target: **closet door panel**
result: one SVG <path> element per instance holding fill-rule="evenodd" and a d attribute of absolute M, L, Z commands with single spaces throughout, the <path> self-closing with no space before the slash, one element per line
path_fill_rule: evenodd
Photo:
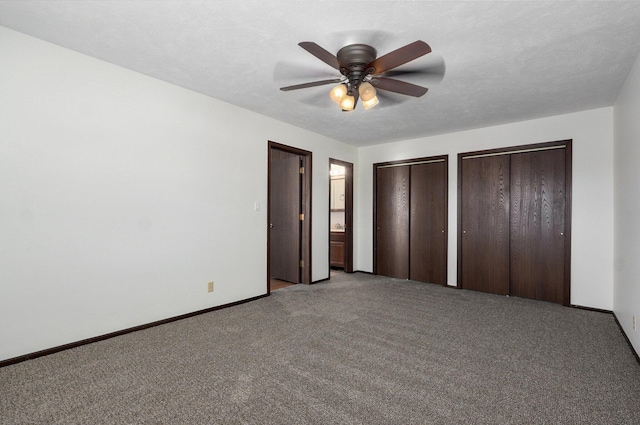
<path fill-rule="evenodd" d="M 376 180 L 376 274 L 404 279 L 408 279 L 409 275 L 409 218 L 410 170 L 408 166 L 377 168 Z"/>
<path fill-rule="evenodd" d="M 447 168 L 446 163 L 442 161 L 415 165 L 411 165 L 410 170 L 411 183 L 410 234 L 410 264 L 409 279 L 438 284 L 446 284 L 446 215 L 447 207 L 446 202 Z"/>
<path fill-rule="evenodd" d="M 511 271 L 511 295 L 557 303 L 563 303 L 565 248 L 564 244 L 565 212 L 565 149 L 552 150 L 511 154 L 511 249 L 510 255 Z"/>
<path fill-rule="evenodd" d="M 461 199 L 461 225 L 462 229 L 461 282 L 462 288 L 504 295 L 509 294 L 509 207 L 510 187 L 509 170 L 510 162 L 508 154 L 475 158 L 466 158 L 462 160 Z"/>

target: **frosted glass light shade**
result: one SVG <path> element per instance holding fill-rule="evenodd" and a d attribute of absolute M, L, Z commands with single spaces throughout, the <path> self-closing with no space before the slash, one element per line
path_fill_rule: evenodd
<path fill-rule="evenodd" d="M 374 97 L 368 100 L 363 100 L 362 103 L 364 108 L 367 109 L 371 108 L 371 107 L 375 106 L 379 103 L 379 99 L 375 95 Z"/>
<path fill-rule="evenodd" d="M 346 111 L 350 111 L 354 109 L 355 104 L 355 100 L 354 96 L 346 95 L 340 103 L 340 106 L 342 110 Z"/>
<path fill-rule="evenodd" d="M 368 82 L 364 82 L 359 86 L 359 90 L 360 98 L 364 101 L 368 101 L 376 97 L 377 92 L 373 85 Z"/>
<path fill-rule="evenodd" d="M 345 84 L 340 84 L 336 86 L 330 91 L 330 97 L 335 103 L 340 104 L 344 98 L 347 94 L 347 88 Z"/>

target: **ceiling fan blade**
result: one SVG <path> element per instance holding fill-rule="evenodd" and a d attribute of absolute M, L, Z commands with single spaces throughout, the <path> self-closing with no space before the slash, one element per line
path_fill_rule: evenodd
<path fill-rule="evenodd" d="M 426 93 L 428 89 L 424 87 L 398 80 L 384 77 L 373 77 L 370 82 L 378 89 L 385 90 L 415 97 L 420 97 Z"/>
<path fill-rule="evenodd" d="M 338 83 L 343 80 L 339 78 L 333 78 L 330 80 L 311 81 L 310 83 L 298 84 L 292 86 L 280 87 L 280 90 L 285 91 L 296 90 L 301 89 L 305 89 L 310 87 L 323 86 L 326 84 Z"/>
<path fill-rule="evenodd" d="M 444 73 L 433 72 L 425 71 L 397 71 L 393 70 L 395 71 L 390 71 L 382 75 L 376 76 L 374 77 L 387 77 L 391 78 L 400 77 L 404 82 L 408 82 L 414 84 L 425 86 L 431 86 L 436 85 L 441 82 L 444 78 Z"/>
<path fill-rule="evenodd" d="M 420 79 L 420 82 L 426 85 L 440 82 L 443 79 L 446 72 L 446 65 L 442 56 L 435 54 L 429 54 L 431 55 L 419 59 L 400 67 L 389 70 L 378 76 L 391 77 L 404 76 L 414 79 L 410 82 L 414 82 L 415 78 Z M 430 82 L 427 84 L 422 80 L 426 79 Z"/>
<path fill-rule="evenodd" d="M 378 58 L 369 64 L 369 66 L 375 68 L 374 74 L 381 74 L 391 69 L 411 61 L 431 52 L 430 46 L 426 43 L 420 40 L 407 45 L 391 52 Z"/>
<path fill-rule="evenodd" d="M 323 80 L 295 85 L 283 87 L 279 89 L 283 91 L 288 91 L 307 88 L 324 85 L 335 83 L 340 83 L 342 80 L 339 78 L 334 78 L 336 79 Z"/>
<path fill-rule="evenodd" d="M 306 50 L 313 55 L 327 64 L 339 71 L 340 67 L 337 57 L 326 50 L 317 44 L 313 42 L 299 42 L 299 46 Z"/>

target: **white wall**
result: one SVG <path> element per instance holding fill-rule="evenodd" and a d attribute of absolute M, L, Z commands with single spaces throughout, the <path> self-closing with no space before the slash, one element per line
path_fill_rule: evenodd
<path fill-rule="evenodd" d="M 640 214 L 640 177 L 638 173 L 640 160 L 640 56 L 636 61 L 614 106 L 614 136 L 615 144 L 614 157 L 615 241 L 614 256 L 615 260 L 613 309 L 619 321 L 637 353 L 640 353 L 640 229 L 638 225 Z M 636 330 L 633 331 L 632 318 L 635 314 L 637 323 Z"/>
<path fill-rule="evenodd" d="M 471 151 L 568 139 L 573 139 L 573 174 L 571 290 L 571 303 L 577 305 L 612 310 L 613 250 L 613 107 L 588 111 L 456 133 L 361 148 L 359 152 L 359 176 L 357 207 L 358 228 L 357 255 L 357 269 L 365 271 L 373 271 L 372 196 L 372 164 L 379 162 L 449 154 L 448 285 L 457 285 L 457 154 Z"/>
<path fill-rule="evenodd" d="M 267 140 L 313 151 L 313 281 L 328 277 L 328 205 L 329 157 L 355 162 L 358 149 L 195 93 L 0 27 L 0 360 L 219 305 L 266 294 Z M 209 280 L 215 281 L 214 293 L 205 292 Z M 261 203 L 261 211 L 254 211 L 254 202 Z"/>

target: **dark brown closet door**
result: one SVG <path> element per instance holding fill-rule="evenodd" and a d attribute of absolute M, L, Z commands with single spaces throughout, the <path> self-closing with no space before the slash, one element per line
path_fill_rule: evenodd
<path fill-rule="evenodd" d="M 405 279 L 409 277 L 409 185 L 410 171 L 408 166 L 378 168 L 376 175 L 376 223 L 377 227 L 376 240 L 376 273 L 381 275 Z"/>
<path fill-rule="evenodd" d="M 447 167 L 445 161 L 410 166 L 411 189 L 410 228 L 410 266 L 409 279 L 419 281 L 440 284 L 446 284 L 446 201 Z"/>
<path fill-rule="evenodd" d="M 563 303 L 564 274 L 565 188 L 565 149 L 549 150 L 515 154 L 511 156 L 511 295 L 532 299 Z"/>
<path fill-rule="evenodd" d="M 271 153 L 270 221 L 270 267 L 271 277 L 289 282 L 300 283 L 301 231 L 300 219 L 301 205 L 301 192 L 300 155 L 272 148 Z"/>
<path fill-rule="evenodd" d="M 473 158 L 462 159 L 461 202 L 461 219 L 462 229 L 461 242 L 462 248 L 461 287 L 468 289 L 505 295 L 509 294 L 509 161 L 509 155 L 501 155 Z"/>

